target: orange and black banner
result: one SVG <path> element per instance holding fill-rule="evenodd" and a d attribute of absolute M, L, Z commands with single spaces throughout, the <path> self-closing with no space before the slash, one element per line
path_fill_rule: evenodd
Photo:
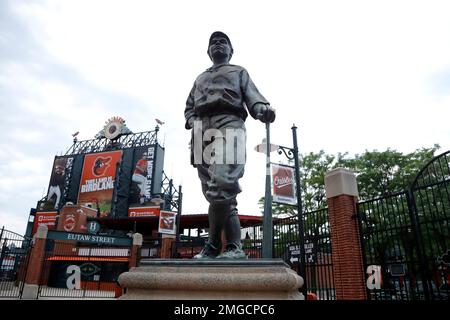
<path fill-rule="evenodd" d="M 117 165 L 122 157 L 122 151 L 117 151 L 89 154 L 85 156 L 78 196 L 78 204 L 86 204 L 90 203 L 94 208 L 100 208 L 100 217 L 107 216 L 110 214 L 116 174 Z"/>

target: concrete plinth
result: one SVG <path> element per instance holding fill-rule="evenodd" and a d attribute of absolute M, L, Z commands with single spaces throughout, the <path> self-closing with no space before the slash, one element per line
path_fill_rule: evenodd
<path fill-rule="evenodd" d="M 127 290 L 119 299 L 140 299 L 201 300 L 231 299 L 236 300 L 269 299 L 278 300 L 282 299 L 293 300 L 304 300 L 303 295 L 297 290 L 303 286 L 303 279 L 299 276 L 285 263 L 281 259 L 241 260 L 234 261 L 228 260 L 189 260 L 177 259 L 171 260 L 150 259 L 141 261 L 140 267 L 133 268 L 119 276 L 119 284 Z"/>

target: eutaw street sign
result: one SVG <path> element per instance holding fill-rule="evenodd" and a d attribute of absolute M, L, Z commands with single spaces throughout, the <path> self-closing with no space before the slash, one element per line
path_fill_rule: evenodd
<path fill-rule="evenodd" d="M 132 238 L 118 237 L 108 236 L 96 235 L 80 233 L 76 233 L 53 231 L 48 231 L 47 239 L 59 240 L 74 241 L 87 243 L 100 244 L 104 244 L 116 246 L 132 246 Z"/>

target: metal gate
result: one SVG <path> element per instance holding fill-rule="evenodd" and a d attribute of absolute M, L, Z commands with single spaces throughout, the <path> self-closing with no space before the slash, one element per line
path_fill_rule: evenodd
<path fill-rule="evenodd" d="M 8 230 L 3 227 L 0 231 L 0 298 L 20 298 L 22 293 L 27 270 L 29 253 L 31 241 L 30 240 L 18 234 Z"/>
<path fill-rule="evenodd" d="M 331 239 L 327 208 L 317 210 L 303 213 L 304 226 L 305 256 L 306 266 L 304 279 L 309 293 L 313 293 L 321 300 L 336 300 L 333 271 Z M 273 257 L 283 259 L 294 270 L 299 272 L 300 254 L 300 248 L 298 218 L 297 216 L 283 218 L 275 218 L 273 222 Z M 247 234 L 243 242 L 243 248 L 250 258 L 261 258 L 262 231 L 262 226 L 243 228 L 243 234 Z"/>
<path fill-rule="evenodd" d="M 39 286 L 39 298 L 51 297 L 56 298 L 114 298 L 121 294 L 121 289 L 117 282 L 119 275 L 128 270 L 128 264 L 130 253 L 130 247 L 108 247 L 104 245 L 92 246 L 93 245 L 85 246 L 76 242 L 47 239 L 46 244 L 45 252 Z"/>
<path fill-rule="evenodd" d="M 406 191 L 358 203 L 358 216 L 360 224 L 364 263 L 369 275 L 367 282 L 369 298 L 377 300 L 450 300 L 450 150 L 430 160 L 417 175 L 411 186 Z"/>

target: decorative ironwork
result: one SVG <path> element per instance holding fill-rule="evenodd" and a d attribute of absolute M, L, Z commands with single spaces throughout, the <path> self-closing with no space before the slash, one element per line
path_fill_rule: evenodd
<path fill-rule="evenodd" d="M 20 298 L 23 290 L 28 264 L 30 245 L 30 239 L 11 231 L 7 230 L 3 227 L 0 230 L 0 298 Z"/>
<path fill-rule="evenodd" d="M 279 155 L 283 154 L 290 160 L 294 160 L 294 149 L 287 147 L 282 146 L 278 146 L 278 150 L 277 151 Z"/>
<path fill-rule="evenodd" d="M 448 182 L 450 179 L 450 150 L 435 157 L 426 164 L 419 172 L 416 176 L 411 186 L 411 189 L 416 189 L 420 188 L 424 186 L 428 186 Z"/>
<path fill-rule="evenodd" d="M 435 157 L 420 170 L 411 186 L 402 192 L 358 203 L 358 215 L 361 232 L 361 240 L 363 251 L 363 257 L 365 268 L 375 265 L 380 267 L 383 283 L 381 287 L 368 289 L 369 299 L 382 300 L 450 300 L 450 268 L 440 258 L 450 249 L 450 150 L 438 156 Z M 401 269 L 403 275 L 397 274 L 396 269 Z"/>
<path fill-rule="evenodd" d="M 66 151 L 65 155 L 87 154 L 88 153 L 117 150 L 130 148 L 147 146 L 158 143 L 157 136 L 160 127 L 156 126 L 155 130 L 130 134 L 122 135 L 118 139 L 113 141 L 106 138 L 102 138 L 89 140 L 75 141 L 71 147 Z"/>
<path fill-rule="evenodd" d="M 163 172 L 162 186 L 161 188 L 162 192 L 161 197 L 164 201 L 164 209 L 170 211 L 176 211 L 178 212 L 180 205 L 180 192 L 174 187 L 173 180 L 168 177 L 164 171 Z"/>
<path fill-rule="evenodd" d="M 336 298 L 333 271 L 331 239 L 327 208 L 303 213 L 304 239 L 305 265 L 305 280 L 308 284 L 308 292 L 313 293 L 321 300 L 335 300 Z M 273 250 L 274 258 L 281 258 L 295 270 L 300 269 L 300 236 L 298 219 L 298 215 L 284 218 L 275 218 L 273 222 Z M 262 239 L 261 224 L 244 228 L 241 233 L 247 235 L 243 241 L 243 249 L 252 259 L 261 257 L 261 245 Z"/>
<path fill-rule="evenodd" d="M 120 274 L 129 270 L 128 265 L 131 253 L 130 246 L 124 246 L 96 245 L 95 247 L 85 246 L 79 243 L 76 245 L 70 242 L 56 241 L 51 239 L 47 239 L 38 293 L 38 297 L 69 298 L 115 298 L 121 289 L 117 281 Z"/>

